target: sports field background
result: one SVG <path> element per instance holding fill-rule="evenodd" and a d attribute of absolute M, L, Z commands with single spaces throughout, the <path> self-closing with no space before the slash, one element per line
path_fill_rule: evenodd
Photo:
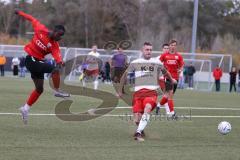
<path fill-rule="evenodd" d="M 144 143 L 134 141 L 132 136 L 135 130 L 135 126 L 130 119 L 123 116 L 110 116 L 121 114 L 125 115 L 131 113 L 131 109 L 116 109 L 105 116 L 85 122 L 65 122 L 52 115 L 47 114 L 54 113 L 55 105 L 63 99 L 54 97 L 47 80 L 45 83 L 45 92 L 31 110 L 30 113 L 35 114 L 43 113 L 45 115 L 31 115 L 27 126 L 23 125 L 20 115 L 17 115 L 19 107 L 24 104 L 27 97 L 34 86 L 29 78 L 24 79 L 7 77 L 3 78 L 1 76 L 0 81 L 0 160 L 7 160 L 19 159 L 31 160 L 44 159 L 48 160 L 53 159 L 64 160 L 68 159 L 101 160 L 141 160 L 146 159 L 157 160 L 161 159 L 166 160 L 204 160 L 209 159 L 226 160 L 240 160 L 240 155 L 239 151 L 240 145 L 240 97 L 238 93 L 214 92 L 201 92 L 186 90 L 178 90 L 175 97 L 176 101 L 176 110 L 179 115 L 188 115 L 191 113 L 192 119 L 184 119 L 177 121 L 168 121 L 164 119 L 152 119 L 146 129 L 147 136 Z M 71 98 L 74 102 L 71 108 L 71 112 L 82 112 L 95 107 L 101 102 L 93 98 L 89 98 L 78 96 L 72 96 Z M 232 130 L 230 134 L 224 136 L 217 133 L 217 126 L 219 122 L 224 120 L 229 121 L 232 126 Z M 100 89 L 113 92 L 111 85 L 101 85 Z M 123 107 L 127 105 L 120 100 L 119 107 Z M 189 107 L 184 109 L 178 107 Z M 160 112 L 164 113 L 164 109 Z"/>

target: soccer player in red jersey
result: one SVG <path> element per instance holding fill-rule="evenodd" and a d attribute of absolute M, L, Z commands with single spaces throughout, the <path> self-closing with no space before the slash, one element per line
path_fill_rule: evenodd
<path fill-rule="evenodd" d="M 177 51 L 177 41 L 175 40 L 171 40 L 169 43 L 169 52 L 167 52 L 163 53 L 160 57 L 160 61 L 162 62 L 164 66 L 170 73 L 173 78 L 178 81 L 179 77 L 179 75 L 183 69 L 184 63 L 183 58 Z M 174 110 L 174 105 L 173 96 L 177 88 L 177 84 L 175 84 L 169 83 L 169 79 L 167 77 L 166 80 L 166 90 L 160 102 L 161 105 L 163 105 L 166 103 L 168 103 L 169 109 L 169 113 L 167 113 L 175 119 L 177 117 Z"/>
<path fill-rule="evenodd" d="M 134 120 L 137 126 L 137 129 L 134 136 L 136 140 L 140 141 L 144 141 L 144 130 L 147 125 L 147 124 L 150 119 L 150 114 L 152 110 L 156 107 L 157 97 L 158 97 L 157 90 L 159 87 L 158 80 L 161 75 L 168 77 L 170 83 L 176 83 L 176 80 L 173 79 L 170 74 L 163 66 L 161 62 L 155 58 L 151 58 L 152 54 L 152 47 L 151 43 L 147 42 L 145 42 L 142 50 L 143 56 L 142 58 L 139 58 L 131 62 L 129 66 L 121 78 L 119 91 L 118 92 L 118 96 L 121 97 L 123 93 L 122 94 L 122 89 L 128 73 L 135 71 L 135 82 L 134 87 L 133 104 L 132 111 L 133 109 Z"/>
<path fill-rule="evenodd" d="M 44 73 L 52 73 L 52 78 L 55 90 L 55 96 L 60 97 L 69 97 L 70 95 L 59 90 L 60 80 L 60 76 L 59 71 L 63 64 L 58 42 L 64 34 L 65 30 L 64 26 L 60 25 L 55 26 L 54 30 L 50 30 L 48 29 L 36 19 L 30 15 L 25 13 L 22 11 L 16 10 L 15 13 L 16 14 L 31 22 L 34 30 L 34 35 L 32 39 L 24 48 L 27 54 L 25 63 L 28 70 L 30 71 L 32 80 L 34 81 L 35 88 L 31 93 L 25 105 L 20 108 L 24 124 L 26 124 L 28 119 L 28 113 L 31 106 L 36 102 L 43 91 L 44 77 Z M 44 61 L 45 55 L 49 54 L 51 53 L 57 64 L 56 66 L 51 65 Z"/>
<path fill-rule="evenodd" d="M 163 93 L 165 93 L 166 88 L 165 87 L 165 78 L 166 77 L 162 76 L 160 77 L 159 78 L 159 85 Z M 169 52 L 169 44 L 166 43 L 162 45 L 162 54 Z M 156 115 L 160 114 L 159 113 L 160 108 L 161 106 L 160 107 L 160 102 L 158 102 L 156 109 Z M 165 109 L 167 113 L 169 112 L 169 108 L 166 102 L 165 107 Z M 157 58 L 160 62 L 160 56 L 159 56 Z"/>

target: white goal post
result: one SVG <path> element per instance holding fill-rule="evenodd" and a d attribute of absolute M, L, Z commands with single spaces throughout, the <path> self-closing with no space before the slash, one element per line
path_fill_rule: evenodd
<path fill-rule="evenodd" d="M 205 91 L 209 91 L 213 90 L 214 80 L 212 74 L 213 69 L 218 65 L 223 69 L 224 74 L 222 79 L 222 83 L 228 83 L 228 74 L 231 68 L 232 64 L 232 55 L 226 54 L 216 54 L 198 53 L 194 54 L 188 53 L 180 53 L 183 57 L 184 58 L 185 66 L 187 66 L 192 62 L 196 68 L 196 72 L 194 76 L 194 89 L 199 90 Z M 81 55 L 87 55 L 87 53 L 91 51 L 91 49 L 81 48 L 68 48 L 65 55 L 64 60 L 69 60 Z M 97 49 L 100 54 L 100 58 L 102 58 L 103 62 L 104 62 L 111 58 L 111 57 L 115 51 L 107 51 L 103 49 Z M 131 61 L 141 56 L 141 52 L 138 50 L 125 50 L 126 55 L 129 57 L 129 61 Z M 76 72 L 80 72 L 74 69 L 75 67 L 80 65 L 75 60 L 73 65 L 72 72 L 71 72 L 68 78 L 69 81 L 78 79 L 75 75 L 79 76 Z M 154 51 L 152 56 L 156 57 L 158 56 L 162 53 L 161 52 Z M 187 87 L 187 84 L 184 85 Z"/>
<path fill-rule="evenodd" d="M 192 61 L 197 71 L 194 77 L 195 82 L 193 87 L 197 90 L 209 90 L 209 91 L 213 89 L 214 81 L 212 74 L 213 69 L 218 65 L 222 68 L 223 72 L 223 76 L 221 80 L 221 83 L 225 83 L 225 84 L 229 83 L 229 73 L 231 69 L 232 65 L 232 55 L 228 54 L 216 54 L 198 53 L 194 54 L 188 53 L 181 53 L 184 59 L 185 63 L 185 65 L 189 65 Z M 22 45 L 1 45 L 0 43 L 0 53 L 5 55 L 5 56 L 9 58 L 16 57 L 20 57 L 24 54 L 26 54 L 24 50 L 24 46 Z M 64 61 L 66 61 L 75 58 L 80 55 L 85 55 L 91 51 L 91 49 L 87 48 L 71 48 L 61 47 L 61 51 Z M 129 62 L 141 56 L 141 52 L 138 50 L 124 50 L 129 59 Z M 110 58 L 116 50 L 111 51 L 102 49 L 97 49 L 100 54 L 100 58 L 102 57 L 104 62 L 106 59 Z M 153 51 L 153 56 L 156 57 L 158 56 L 162 53 L 158 51 Z M 73 76 L 75 76 L 75 72 L 70 74 L 68 80 L 74 80 Z M 75 67 L 78 64 L 74 64 Z"/>

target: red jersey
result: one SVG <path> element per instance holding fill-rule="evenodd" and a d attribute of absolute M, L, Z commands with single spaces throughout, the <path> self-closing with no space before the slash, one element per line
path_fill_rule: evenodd
<path fill-rule="evenodd" d="M 30 55 L 40 60 L 43 60 L 45 56 L 46 55 L 51 53 L 53 57 L 57 63 L 62 62 L 62 56 L 61 56 L 58 42 L 54 41 L 55 40 L 50 39 L 49 34 L 49 30 L 42 24 L 36 19 L 30 15 L 27 14 L 21 11 L 19 11 L 18 14 L 31 22 L 34 30 L 34 35 L 32 39 L 24 48 L 25 51 Z"/>
<path fill-rule="evenodd" d="M 215 68 L 213 72 L 213 77 L 214 75 L 215 80 L 220 80 L 222 76 L 222 72 L 221 68 Z"/>
<path fill-rule="evenodd" d="M 179 79 L 179 75 L 178 70 L 182 68 L 184 64 L 183 57 L 178 53 L 177 52 L 174 54 L 168 53 L 170 52 L 166 52 L 162 54 L 159 59 L 160 59 L 161 62 L 163 62 L 164 67 L 168 70 L 173 78 L 177 80 Z"/>

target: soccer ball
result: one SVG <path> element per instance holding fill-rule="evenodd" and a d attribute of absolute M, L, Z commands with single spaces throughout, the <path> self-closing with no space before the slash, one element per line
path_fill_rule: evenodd
<path fill-rule="evenodd" d="M 219 123 L 218 128 L 219 133 L 220 133 L 224 135 L 228 134 L 231 130 L 231 124 L 230 123 L 226 121 L 223 121 Z"/>

